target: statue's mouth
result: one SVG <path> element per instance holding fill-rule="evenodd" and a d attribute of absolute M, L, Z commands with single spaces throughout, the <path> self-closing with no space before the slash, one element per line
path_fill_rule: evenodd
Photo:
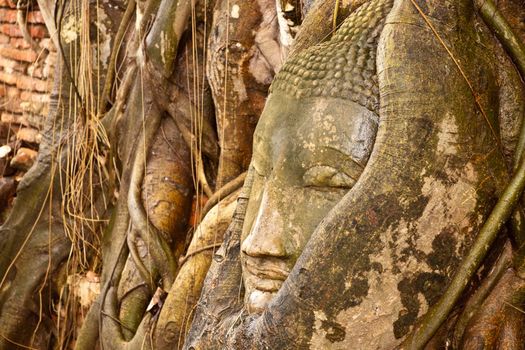
<path fill-rule="evenodd" d="M 256 258 L 247 257 L 245 260 L 245 267 L 249 280 L 251 286 L 255 289 L 267 292 L 277 292 L 286 278 L 288 277 L 289 270 L 280 265 L 284 265 L 284 263 L 275 262 L 275 263 Z"/>

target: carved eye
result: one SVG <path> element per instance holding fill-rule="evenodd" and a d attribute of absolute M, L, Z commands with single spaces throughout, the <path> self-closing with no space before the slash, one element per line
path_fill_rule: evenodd
<path fill-rule="evenodd" d="M 321 187 L 344 188 L 349 189 L 354 186 L 356 182 L 353 178 L 335 168 L 330 166 L 320 165 L 319 166 L 315 166 L 307 170 L 303 176 L 303 180 L 306 186 L 317 187 Z"/>

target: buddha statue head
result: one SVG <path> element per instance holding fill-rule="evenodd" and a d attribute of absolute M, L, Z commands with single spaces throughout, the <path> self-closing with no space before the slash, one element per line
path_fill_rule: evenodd
<path fill-rule="evenodd" d="M 327 214 L 357 182 L 371 153 L 378 125 L 378 92 L 375 61 L 377 45 L 386 14 L 391 5 L 388 1 L 370 1 L 347 19 L 331 40 L 307 49 L 288 60 L 274 80 L 265 108 L 255 131 L 251 167 L 255 171 L 241 236 L 241 259 L 245 292 L 245 305 L 249 313 L 258 313 L 263 311 L 279 290 L 315 229 Z M 359 15 L 366 10 L 367 16 Z"/>

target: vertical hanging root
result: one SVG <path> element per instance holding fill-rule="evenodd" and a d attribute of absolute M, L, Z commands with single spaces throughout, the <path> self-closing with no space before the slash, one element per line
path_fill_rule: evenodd
<path fill-rule="evenodd" d="M 135 160 L 131 171 L 130 188 L 128 195 L 128 208 L 132 225 L 138 236 L 143 240 L 147 247 L 154 266 L 158 271 L 162 280 L 162 288 L 168 291 L 173 282 L 176 270 L 176 262 L 174 257 L 168 244 L 161 234 L 149 220 L 141 200 L 142 184 L 144 178 L 146 162 L 147 157 L 146 153 L 149 149 L 154 136 L 160 124 L 161 118 L 159 111 L 153 111 L 154 115 L 147 122 L 143 131 L 143 140 L 138 145 Z M 140 262 L 136 266 L 144 263 Z M 153 272 L 152 276 L 156 276 Z"/>
<path fill-rule="evenodd" d="M 198 143 L 196 142 L 195 137 L 178 119 L 176 116 L 170 113 L 170 115 L 174 121 L 182 136 L 184 140 L 192 152 L 195 160 L 195 164 L 197 179 L 201 185 L 205 194 L 210 198 L 213 196 L 213 192 L 207 181 L 203 165 L 202 154 L 197 147 Z"/>
<path fill-rule="evenodd" d="M 130 21 L 135 12 L 136 3 L 135 0 L 129 0 L 127 6 L 126 10 L 123 16 L 113 43 L 113 48 L 111 51 L 106 77 L 103 88 L 102 94 L 99 103 L 99 115 L 104 115 L 106 106 L 109 101 L 114 79 L 118 53 L 120 50 L 121 44 L 128 27 Z"/>
<path fill-rule="evenodd" d="M 523 151 L 525 147 L 525 126 L 523 121 L 521 131 L 515 154 L 515 173 L 477 237 L 472 247 L 460 266 L 449 286 L 438 302 L 424 315 L 420 324 L 407 337 L 400 347 L 404 349 L 420 349 L 424 347 L 448 316 L 465 289 L 468 283 L 481 264 L 502 226 L 511 216 L 522 194 L 525 184 L 525 159 L 523 159 Z M 475 4 L 484 20 L 497 36 L 515 63 L 521 75 L 525 78 L 525 47 L 514 34 L 508 24 L 495 5 L 492 0 L 475 0 Z M 525 298 L 524 293 L 520 292 L 515 297 L 520 297 L 523 302 Z M 522 259 L 516 265 L 520 267 L 525 264 Z"/>
<path fill-rule="evenodd" d="M 27 25 L 27 12 L 29 8 L 31 1 L 22 0 L 18 0 L 16 4 L 17 14 L 17 23 L 24 39 L 31 47 L 31 48 L 35 53 L 40 54 L 41 50 L 40 46 L 33 40 L 29 32 Z"/>

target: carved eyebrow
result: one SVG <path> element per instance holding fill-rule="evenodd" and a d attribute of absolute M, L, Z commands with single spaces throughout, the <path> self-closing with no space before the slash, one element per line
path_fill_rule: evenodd
<path fill-rule="evenodd" d="M 342 168 L 347 167 L 351 164 L 357 166 L 362 172 L 367 163 L 362 164 L 358 161 L 355 158 L 352 154 L 345 151 L 333 145 L 316 145 L 315 150 L 313 151 L 306 148 L 301 149 L 297 157 L 311 164 L 308 168 L 319 165 L 324 165 L 339 169 Z M 336 154 L 337 156 L 336 164 L 331 165 L 335 161 L 327 160 L 326 156 L 322 150 L 328 150 L 332 154 Z"/>
<path fill-rule="evenodd" d="M 327 146 L 322 146 L 321 149 L 329 149 L 340 154 L 345 157 L 348 162 L 348 160 L 350 161 L 356 165 L 362 170 L 363 170 L 366 164 L 362 164 L 357 161 L 352 154 L 348 154 L 344 151 L 332 145 L 325 145 Z"/>

